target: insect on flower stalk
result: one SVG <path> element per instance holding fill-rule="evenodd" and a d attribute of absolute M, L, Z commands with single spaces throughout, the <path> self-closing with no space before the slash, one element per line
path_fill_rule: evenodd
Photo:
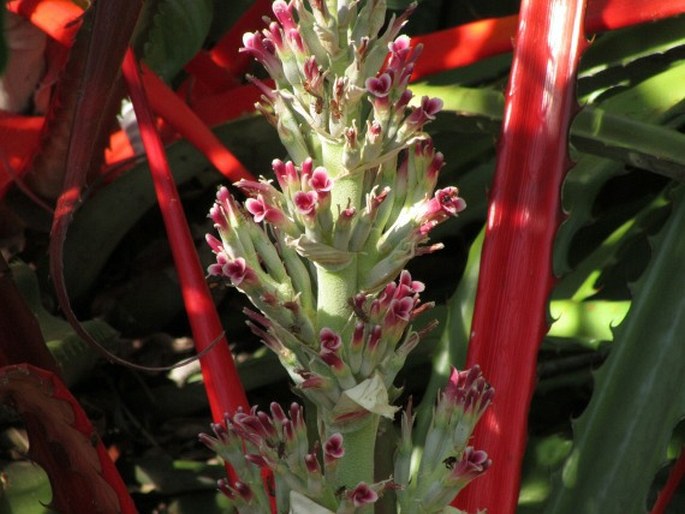
<path fill-rule="evenodd" d="M 494 394 L 478 369 L 453 374 L 438 402 L 429 438 L 430 450 L 414 474 L 410 471 L 412 409 L 403 414 L 402 435 L 395 458 L 395 476 L 379 481 L 375 475 L 374 450 L 380 418 L 393 419 L 399 408 L 392 405 L 398 393 L 392 382 L 424 332 L 413 329 L 412 320 L 433 305 L 419 300 L 425 286 L 403 269 L 412 257 L 441 248 L 427 243 L 431 229 L 467 207 L 455 186 L 435 190 L 443 159 L 423 129 L 443 107 L 440 99 L 424 97 L 413 104 L 407 85 L 420 52 L 400 30 L 416 5 L 387 21 L 385 0 L 275 0 L 266 29 L 243 36 L 244 51 L 261 63 L 274 81 L 274 89 L 255 78 L 250 79 L 264 91 L 259 109 L 277 130 L 291 160 L 273 160 L 275 180 L 241 180 L 235 184 L 248 198 L 241 206 L 223 186 L 209 214 L 220 237 L 206 236 L 217 261 L 208 270 L 245 293 L 259 312 L 247 310 L 249 328 L 279 357 L 300 392 L 315 405 L 319 441 L 309 444 L 300 406 L 294 403 L 287 414 L 275 403 L 269 414 L 253 409 L 250 414 L 240 411 L 213 427 L 214 436 L 203 434 L 200 439 L 231 463 L 240 478 L 235 484 L 223 480 L 219 487 L 240 512 L 269 512 L 266 489 L 260 484 L 259 467 L 271 468 L 278 512 L 335 512 L 340 513 L 369 512 L 386 490 L 395 490 L 398 512 L 440 512 L 463 486 L 489 467 L 488 455 L 467 446 L 470 433 Z"/>

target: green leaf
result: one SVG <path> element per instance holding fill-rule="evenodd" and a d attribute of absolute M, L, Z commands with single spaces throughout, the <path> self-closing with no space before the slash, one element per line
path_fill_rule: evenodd
<path fill-rule="evenodd" d="M 70 324 L 60 317 L 53 315 L 44 307 L 36 273 L 27 265 L 19 261 L 15 261 L 10 265 L 14 279 L 23 297 L 39 324 L 42 335 L 50 351 L 60 367 L 62 380 L 69 386 L 76 384 L 90 373 L 101 357 L 99 353 L 77 336 Z M 108 350 L 115 351 L 119 340 L 117 331 L 104 321 L 95 319 L 84 322 L 84 326 L 89 333 Z"/>
<path fill-rule="evenodd" d="M 124 237 L 149 209 L 155 206 L 156 199 L 147 164 L 143 163 L 131 170 L 101 191 L 79 209 L 74 217 L 65 246 L 65 278 L 71 298 L 78 298 L 89 290 L 100 273 L 114 250 Z M 280 148 L 273 130 L 263 118 L 251 117 L 226 124 L 216 129 L 215 133 L 240 161 L 253 163 L 255 170 L 265 170 L 270 168 L 271 153 L 261 151 L 262 147 Z M 183 140 L 168 147 L 167 152 L 171 169 L 177 184 L 186 182 L 209 167 L 205 157 Z"/>
<path fill-rule="evenodd" d="M 151 68 L 167 81 L 171 80 L 194 55 L 201 49 L 211 26 L 213 11 L 213 0 L 158 0 L 154 6 L 146 42 L 144 46 L 144 60 Z"/>
<path fill-rule="evenodd" d="M 579 74 L 579 95 L 583 103 L 587 99 L 623 91 L 628 84 L 634 85 L 667 69 L 672 62 L 682 58 L 682 47 L 685 43 L 685 27 L 680 18 L 675 17 L 652 24 L 644 24 L 610 32 L 597 37 L 583 56 L 582 63 L 583 68 Z M 640 102 L 633 105 L 637 108 L 645 107 L 648 103 Z"/>
<path fill-rule="evenodd" d="M 685 354 L 682 350 L 682 335 L 685 330 L 685 297 L 682 293 L 685 288 L 685 269 L 682 265 L 682 257 L 685 253 L 685 239 L 681 236 L 685 228 L 685 186 L 675 191 L 674 212 L 656 242 L 654 256 L 647 270 L 635 288 L 633 304 L 627 318 L 619 328 L 609 357 L 596 376 L 595 391 L 589 405 L 575 426 L 576 439 L 572 450 L 546 510 L 547 514 L 618 514 L 646 512 L 646 498 L 656 471 L 665 458 L 673 428 L 685 414 L 685 390 L 682 386 L 682 378 L 685 374 Z"/>
<path fill-rule="evenodd" d="M 422 401 L 417 410 L 417 425 L 414 431 L 414 440 L 417 445 L 422 446 L 432 418 L 436 398 L 439 390 L 445 386 L 450 373 L 451 366 L 463 366 L 466 360 L 466 354 L 474 305 L 475 294 L 478 280 L 480 259 L 485 230 L 483 229 L 472 244 L 470 250 L 465 272 L 457 289 L 447 303 L 447 315 L 437 347 L 433 353 L 431 376 L 426 387 Z"/>
<path fill-rule="evenodd" d="M 675 131 L 615 114 L 593 107 L 587 107 L 577 114 L 571 129 L 571 141 L 579 150 L 602 157 L 608 156 L 625 163 L 678 179 L 685 177 L 685 158 L 680 150 L 685 146 L 685 136 Z M 417 99 L 423 96 L 436 96 L 442 98 L 446 109 L 456 112 L 465 118 L 459 121 L 466 126 L 475 124 L 483 130 L 496 134 L 499 130 L 503 114 L 504 100 L 500 92 L 483 88 L 468 88 L 452 86 L 435 86 L 423 83 L 412 87 Z M 682 90 L 678 90 L 681 101 L 685 99 Z"/>
<path fill-rule="evenodd" d="M 581 338 L 585 340 L 595 342 L 613 340 L 613 335 L 610 328 L 619 324 L 625 316 L 630 306 L 630 301 L 587 301 L 559 300 L 551 302 L 550 309 L 551 316 L 555 320 L 550 329 L 548 335 L 555 337 L 568 337 Z"/>
<path fill-rule="evenodd" d="M 2 476 L 2 492 L 0 496 L 0 511 L 4 514 L 48 514 L 56 512 L 44 506 L 50 502 L 51 494 L 50 484 L 46 474 L 40 466 L 28 461 L 0 462 L 0 472 Z"/>
<path fill-rule="evenodd" d="M 647 233 L 654 233 L 664 224 L 662 219 L 666 209 L 670 209 L 670 203 L 662 196 L 658 196 L 636 214 L 616 229 L 599 244 L 595 244 L 590 253 L 586 256 L 569 272 L 563 275 L 553 290 L 552 299 L 556 300 L 573 298 L 578 301 L 587 299 L 597 293 L 596 283 L 602 270 L 613 264 L 618 260 L 621 249 Z M 556 250 L 558 254 L 561 248 L 567 252 L 566 245 L 571 243 L 564 240 L 564 247 L 557 241 Z M 579 215 L 574 211 L 572 217 Z"/>
<path fill-rule="evenodd" d="M 610 113 L 600 108 L 587 108 L 576 117 L 571 127 L 572 141 L 578 148 L 588 153 L 616 159 L 639 168 L 649 170 L 682 181 L 685 177 L 685 157 L 682 151 L 685 146 L 685 136 L 677 131 Z"/>
<path fill-rule="evenodd" d="M 612 159 L 582 153 L 578 158 L 575 167 L 570 170 L 563 187 L 563 197 L 564 209 L 572 214 L 560 227 L 555 244 L 555 269 L 558 274 L 567 271 L 570 267 L 567 261 L 573 238 L 579 230 L 593 219 L 593 206 L 601 188 L 610 179 L 625 172 L 623 164 Z M 601 103 L 604 110 L 647 123 L 672 126 L 683 108 L 683 90 L 672 85 L 681 83 L 685 78 L 685 65 L 681 64 L 654 76 L 612 97 Z"/>

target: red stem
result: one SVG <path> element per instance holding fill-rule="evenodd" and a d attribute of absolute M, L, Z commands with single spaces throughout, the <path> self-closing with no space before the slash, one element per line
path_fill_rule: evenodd
<path fill-rule="evenodd" d="M 546 307 L 553 281 L 552 266 L 552 245 L 561 217 L 560 188 L 569 164 L 567 145 L 569 125 L 576 108 L 574 89 L 578 62 L 586 42 L 583 31 L 585 0 L 523 0 L 512 69 L 506 96 L 504 120 L 498 150 L 498 158 L 489 206 L 467 365 L 480 364 L 496 391 L 496 399 L 479 424 L 473 446 L 485 449 L 493 460 L 492 468 L 465 490 L 458 504 L 470 513 L 484 507 L 493 514 L 507 514 L 515 511 L 519 491 L 520 467 L 525 448 L 528 412 L 534 386 L 538 346 L 547 330 Z"/>
<path fill-rule="evenodd" d="M 225 413 L 233 413 L 239 407 L 248 408 L 247 398 L 238 377 L 234 362 L 210 293 L 205 278 L 171 173 L 162 142 L 156 128 L 133 52 L 129 49 L 124 60 L 122 69 L 138 121 L 150 168 L 159 205 L 164 221 L 180 282 L 184 302 L 197 350 L 201 353 L 220 338 L 211 350 L 200 358 L 202 372 L 213 418 L 217 422 L 222 420 Z"/>
<path fill-rule="evenodd" d="M 652 509 L 650 514 L 664 514 L 674 495 L 685 475 L 685 447 L 681 449 L 680 454 L 676 462 L 670 471 L 667 481 L 663 488 L 662 488 Z"/>
<path fill-rule="evenodd" d="M 181 100 L 155 73 L 143 66 L 143 82 L 152 110 L 160 116 L 193 145 L 201 151 L 208 159 L 225 177 L 234 182 L 241 179 L 254 180 L 256 179 L 221 142 L 209 128 L 188 105 Z"/>

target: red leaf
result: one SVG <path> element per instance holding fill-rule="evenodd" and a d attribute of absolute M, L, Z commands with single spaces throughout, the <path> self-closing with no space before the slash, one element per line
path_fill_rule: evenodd
<path fill-rule="evenodd" d="M 53 492 L 51 507 L 60 512 L 72 514 L 107 514 L 116 513 L 133 514 L 137 512 L 122 480 L 92 425 L 78 403 L 56 375 L 29 365 L 14 365 L 0 368 L 0 399 L 15 408 L 25 421 L 30 443 L 30 457 L 41 465 L 49 477 Z"/>
<path fill-rule="evenodd" d="M 32 173 L 44 168 L 47 178 L 56 171 L 64 174 L 64 182 L 54 213 L 49 247 L 51 276 L 60 307 L 78 335 L 111 360 L 118 360 L 89 335 L 72 311 L 63 274 L 63 247 L 69 225 L 90 171 L 96 168 L 102 162 L 104 145 L 109 132 L 108 124 L 114 120 L 112 109 L 121 98 L 118 94 L 120 64 L 132 34 L 142 3 L 138 0 L 97 0 L 85 14 L 83 26 L 72 49 L 67 70 L 68 80 L 60 80 L 60 88 L 65 92 L 52 101 L 55 105 L 52 116 L 59 116 L 56 128 L 47 128 L 44 143 L 51 142 L 50 152 L 46 151 L 45 144 L 34 163 Z"/>
<path fill-rule="evenodd" d="M 234 362 L 200 264 L 180 200 L 170 171 L 163 144 L 157 131 L 133 53 L 130 49 L 123 63 L 123 73 L 128 86 L 148 159 L 158 201 L 176 266 L 195 344 L 199 352 L 206 350 L 219 339 L 218 343 L 199 359 L 213 417 L 217 422 L 223 419 L 225 413 L 233 413 L 240 406 L 248 408 L 247 399 L 236 371 Z"/>
<path fill-rule="evenodd" d="M 670 472 L 666 483 L 664 486 L 659 492 L 657 499 L 652 509 L 650 514 L 664 514 L 673 497 L 682 481 L 685 476 L 685 447 L 681 447 L 680 454 Z"/>
<path fill-rule="evenodd" d="M 46 346 L 38 322 L 29 308 L 12 278 L 12 272 L 1 253 L 0 256 L 0 316 L 0 366 L 21 363 L 28 363 L 51 371 L 59 374 L 59 367 Z"/>
<path fill-rule="evenodd" d="M 150 101 L 150 107 L 182 136 L 202 152 L 215 167 L 227 178 L 233 182 L 243 179 L 256 180 L 253 176 L 222 143 L 190 107 L 186 104 L 151 70 L 144 68 L 142 77 L 146 93 Z"/>
<path fill-rule="evenodd" d="M 80 26 L 79 20 L 83 12 L 81 8 L 70 0 L 13 0 L 7 3 L 7 10 L 28 18 L 31 22 L 55 40 L 66 46 L 71 46 L 74 37 Z"/>
<path fill-rule="evenodd" d="M 2 115 L 0 119 L 0 199 L 4 196 L 12 183 L 16 180 L 22 178 L 27 169 L 24 164 L 27 159 L 36 152 L 39 144 L 41 131 L 44 121 L 44 117 L 32 117 L 17 115 Z"/>
<path fill-rule="evenodd" d="M 527 419 L 535 378 L 538 346 L 547 330 L 546 305 L 553 281 L 552 266 L 552 245 L 561 216 L 560 188 L 570 164 L 567 151 L 569 125 L 577 106 L 575 100 L 575 85 L 578 62 L 586 42 L 583 30 L 585 0 L 523 0 L 516 46 L 506 98 L 505 110 L 494 181 L 490 199 L 467 365 L 479 364 L 497 392 L 497 399 L 478 425 L 474 446 L 486 450 L 494 462 L 490 470 L 466 489 L 461 506 L 471 512 L 482 507 L 495 514 L 514 513 L 519 493 L 520 470 L 527 434 Z"/>

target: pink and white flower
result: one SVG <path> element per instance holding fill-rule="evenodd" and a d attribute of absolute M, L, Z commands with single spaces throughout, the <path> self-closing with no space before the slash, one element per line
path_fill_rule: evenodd
<path fill-rule="evenodd" d="M 312 216 L 316 213 L 317 201 L 317 195 L 315 191 L 297 191 L 293 197 L 293 201 L 299 213 L 305 216 Z"/>

